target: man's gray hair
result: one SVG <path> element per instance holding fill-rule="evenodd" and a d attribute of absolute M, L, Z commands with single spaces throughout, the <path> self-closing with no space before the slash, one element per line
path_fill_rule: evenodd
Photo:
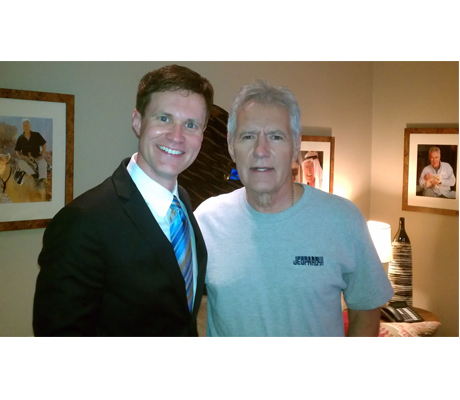
<path fill-rule="evenodd" d="M 291 91 L 284 87 L 271 85 L 268 81 L 258 79 L 254 83 L 243 86 L 238 93 L 233 103 L 229 116 L 227 127 L 230 137 L 229 145 L 232 146 L 236 130 L 236 119 L 238 111 L 250 103 L 263 104 L 278 105 L 286 108 L 289 113 L 290 119 L 290 126 L 294 144 L 296 144 L 301 132 L 300 111 L 297 100 Z"/>
<path fill-rule="evenodd" d="M 430 157 L 430 154 L 433 152 L 438 152 L 441 157 L 441 151 L 439 147 L 435 146 L 434 146 L 430 148 L 428 153 Z"/>
<path fill-rule="evenodd" d="M 23 118 L 25 119 L 22 119 L 22 123 L 27 122 L 31 123 L 29 122 L 31 121 L 27 118 Z"/>

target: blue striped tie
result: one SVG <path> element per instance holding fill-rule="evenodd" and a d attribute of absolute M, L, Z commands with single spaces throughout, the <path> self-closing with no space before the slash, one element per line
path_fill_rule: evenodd
<path fill-rule="evenodd" d="M 193 301 L 193 277 L 192 258 L 191 245 L 190 230 L 187 218 L 180 206 L 178 199 L 174 196 L 171 206 L 171 218 L 170 235 L 175 254 L 181 271 L 184 278 L 188 305 L 190 313 L 192 311 Z"/>

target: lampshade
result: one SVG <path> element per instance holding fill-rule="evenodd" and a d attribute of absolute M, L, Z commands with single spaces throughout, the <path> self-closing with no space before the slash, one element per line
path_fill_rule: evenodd
<path fill-rule="evenodd" d="M 391 255 L 391 229 L 390 225 L 382 222 L 372 221 L 368 221 L 367 224 L 375 247 L 382 263 L 390 262 L 392 258 Z"/>

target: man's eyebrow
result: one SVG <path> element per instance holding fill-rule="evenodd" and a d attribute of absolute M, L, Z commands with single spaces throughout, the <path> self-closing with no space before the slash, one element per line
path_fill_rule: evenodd
<path fill-rule="evenodd" d="M 246 130 L 242 131 L 238 133 L 238 137 L 240 137 L 246 135 L 253 135 L 258 133 L 258 131 L 254 130 Z"/>
<path fill-rule="evenodd" d="M 287 138 L 288 136 L 289 135 L 285 132 L 281 130 L 272 130 L 265 133 L 266 136 L 270 136 L 274 135 L 279 136 L 283 138 Z"/>
<path fill-rule="evenodd" d="M 159 110 L 158 111 L 154 111 L 149 115 L 154 116 L 162 115 L 161 116 L 173 117 L 173 115 L 172 114 L 165 111 Z"/>
<path fill-rule="evenodd" d="M 174 118 L 174 115 L 168 112 L 164 111 L 159 111 L 155 113 L 152 114 L 155 115 L 161 115 L 166 116 L 170 118 Z M 186 122 L 192 122 L 198 125 L 202 123 L 200 119 L 192 118 L 188 118 L 187 117 Z"/>
<path fill-rule="evenodd" d="M 185 121 L 190 122 L 200 123 L 201 121 L 201 119 L 197 118 L 186 118 L 188 119 Z"/>

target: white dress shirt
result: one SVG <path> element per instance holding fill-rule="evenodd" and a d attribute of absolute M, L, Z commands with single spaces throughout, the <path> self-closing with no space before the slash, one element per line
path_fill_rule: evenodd
<path fill-rule="evenodd" d="M 197 266 L 196 245 L 194 231 L 185 207 L 178 195 L 177 180 L 173 192 L 170 191 L 148 176 L 137 164 L 137 152 L 132 156 L 127 168 L 127 170 L 148 206 L 158 224 L 169 241 L 171 242 L 170 233 L 170 229 L 171 223 L 170 219 L 171 211 L 170 207 L 173 200 L 173 195 L 177 197 L 188 220 L 191 234 L 193 273 L 193 281 L 194 297 L 195 299 L 197 276 L 198 270 Z"/>

